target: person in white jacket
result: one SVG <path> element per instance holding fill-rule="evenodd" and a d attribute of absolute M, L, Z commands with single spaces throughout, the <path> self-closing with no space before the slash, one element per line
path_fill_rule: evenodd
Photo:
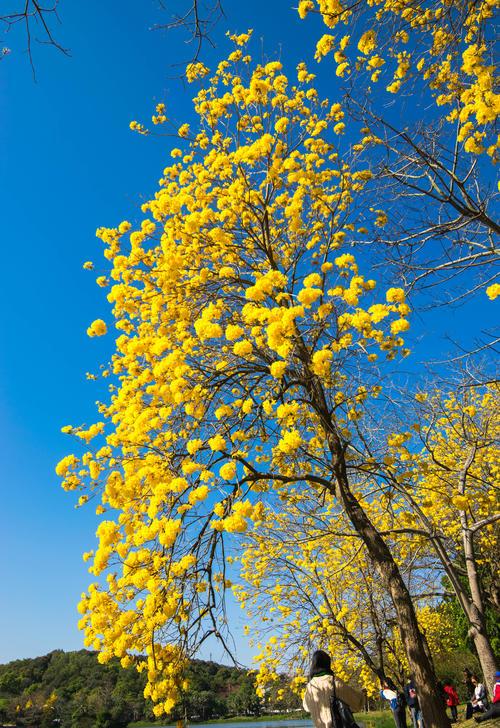
<path fill-rule="evenodd" d="M 331 660 L 328 654 L 321 649 L 313 653 L 308 682 L 303 700 L 303 708 L 311 714 L 311 718 L 315 728 L 332 728 L 332 721 L 330 709 L 330 698 L 333 692 L 335 680 L 335 689 L 337 697 L 349 705 L 353 712 L 361 710 L 364 705 L 364 695 L 362 691 L 348 685 L 333 675 L 331 668 Z"/>

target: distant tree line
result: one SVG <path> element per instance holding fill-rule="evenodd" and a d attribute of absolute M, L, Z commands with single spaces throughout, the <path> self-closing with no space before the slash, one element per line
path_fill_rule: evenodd
<path fill-rule="evenodd" d="M 117 659 L 104 666 L 97 661 L 97 652 L 85 651 L 67 652 L 57 650 L 41 657 L 14 661 L 0 666 L 0 723 L 11 724 L 28 728 L 52 728 L 57 725 L 63 728 L 124 728 L 131 722 L 144 720 L 153 722 L 152 703 L 143 696 L 146 677 L 133 670 L 123 669 Z M 193 660 L 188 669 L 189 687 L 182 701 L 174 710 L 168 720 L 175 721 L 185 716 L 192 720 L 205 721 L 216 717 L 235 716 L 257 716 L 264 712 L 284 711 L 300 707 L 300 700 L 290 692 L 284 675 L 274 691 L 270 691 L 263 701 L 256 696 L 253 675 L 245 670 L 200 660 Z"/>

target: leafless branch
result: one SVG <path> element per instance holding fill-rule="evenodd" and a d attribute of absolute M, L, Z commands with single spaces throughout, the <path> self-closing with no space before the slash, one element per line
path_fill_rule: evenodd
<path fill-rule="evenodd" d="M 198 62 L 204 44 L 208 44 L 212 47 L 216 47 L 213 38 L 213 30 L 219 21 L 224 15 L 222 0 L 212 0 L 207 3 L 203 3 L 199 0 L 192 0 L 191 4 L 187 3 L 184 9 L 179 12 L 175 12 L 169 22 L 156 24 L 152 29 L 159 30 L 183 30 L 187 35 L 186 44 L 191 45 L 193 49 L 191 53 L 190 63 Z M 160 0 L 160 6 L 166 10 L 170 10 L 171 6 L 178 4 L 164 0 Z"/>
<path fill-rule="evenodd" d="M 58 4 L 59 0 L 52 0 L 51 4 L 47 6 L 43 5 L 37 0 L 22 0 L 19 9 L 8 14 L 0 15 L 0 22 L 6 26 L 7 32 L 11 31 L 15 26 L 19 25 L 23 26 L 25 31 L 27 44 L 27 51 L 34 78 L 36 78 L 32 49 L 32 41 L 35 40 L 41 44 L 50 45 L 54 47 L 68 57 L 70 51 L 61 45 L 54 35 L 51 24 L 54 17 L 59 23 L 58 8 Z M 40 38 L 32 36 L 34 28 L 40 30 L 42 34 Z"/>

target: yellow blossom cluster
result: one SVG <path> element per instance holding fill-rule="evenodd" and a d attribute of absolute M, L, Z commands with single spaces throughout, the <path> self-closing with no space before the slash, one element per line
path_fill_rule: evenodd
<path fill-rule="evenodd" d="M 386 90 L 395 95 L 407 84 L 419 81 L 433 96 L 437 106 L 447 106 L 451 109 L 447 117 L 449 122 L 459 121 L 458 138 L 466 152 L 477 154 L 487 151 L 490 156 L 496 156 L 499 143 L 494 129 L 500 109 L 499 95 L 496 91 L 495 66 L 488 62 L 494 41 L 494 18 L 499 4 L 494 0 L 482 0 L 476 4 L 439 0 L 435 3 L 415 3 L 410 0 L 377 0 L 350 5 L 342 0 L 302 0 L 298 6 L 299 16 L 303 19 L 312 11 L 319 12 L 329 31 L 346 25 L 351 32 L 354 27 L 359 34 L 354 45 L 361 55 L 350 57 L 346 50 L 353 35 L 339 35 L 325 34 L 317 42 L 315 58 L 319 61 L 331 53 L 337 66 L 336 75 L 343 78 L 354 69 L 368 72 L 370 83 L 376 83 L 382 77 L 386 78 Z"/>
<path fill-rule="evenodd" d="M 107 327 L 105 323 L 102 319 L 94 320 L 87 330 L 87 333 L 89 337 L 101 336 L 107 334 Z"/>

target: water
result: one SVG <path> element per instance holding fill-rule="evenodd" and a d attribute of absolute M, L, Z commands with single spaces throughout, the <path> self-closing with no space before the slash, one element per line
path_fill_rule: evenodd
<path fill-rule="evenodd" d="M 191 723 L 189 728 L 217 728 L 218 725 L 221 728 L 312 728 L 313 725 L 311 719 L 301 719 L 273 720 L 270 718 L 269 720 L 255 721 L 235 722 L 203 724 L 199 723 Z M 172 724 L 163 726 L 156 725 L 149 728 L 175 728 Z M 358 721 L 359 728 L 363 728 L 363 723 Z"/>

